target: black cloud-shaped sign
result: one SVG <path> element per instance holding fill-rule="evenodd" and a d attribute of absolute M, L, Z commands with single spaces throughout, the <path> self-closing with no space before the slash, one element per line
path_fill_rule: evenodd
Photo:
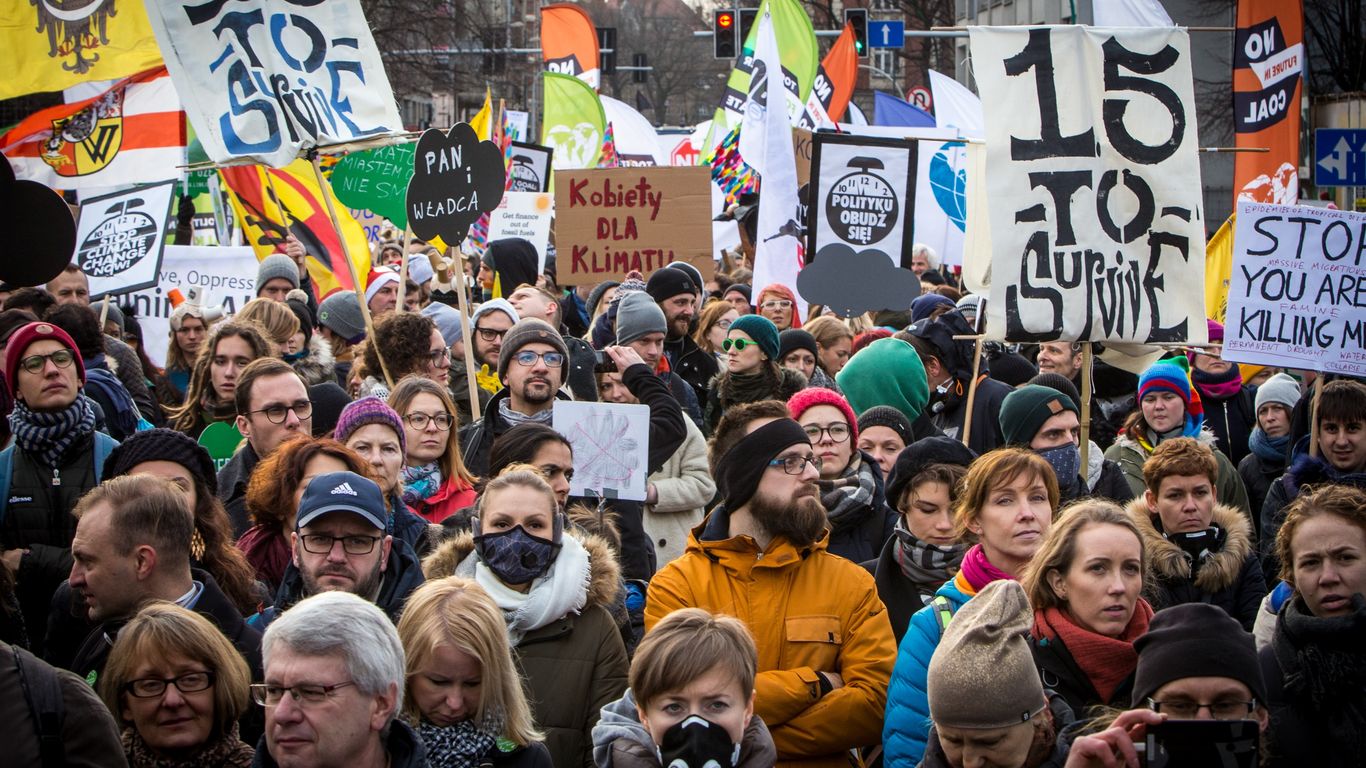
<path fill-rule="evenodd" d="M 413 156 L 414 172 L 406 191 L 406 205 L 410 227 L 418 237 L 428 240 L 438 236 L 450 246 L 457 247 L 480 216 L 494 209 L 502 199 L 505 183 L 504 155 L 493 142 L 480 140 L 468 124 L 459 123 L 446 134 L 437 129 L 427 129 L 419 139 Z"/>
<path fill-rule="evenodd" d="M 76 245 L 76 223 L 71 211 L 60 195 L 41 184 L 30 180 L 17 180 L 8 161 L 0 157 L 0 226 L 6 234 L 0 241 L 0 280 L 14 287 L 41 285 L 59 275 L 71 260 Z"/>
<path fill-rule="evenodd" d="M 800 271 L 797 282 L 799 292 L 810 303 L 824 305 L 840 316 L 849 317 L 871 311 L 908 309 L 920 292 L 920 281 L 912 271 L 896 266 L 885 252 L 874 249 L 856 251 L 845 243 L 833 243 L 820 248 L 814 261 Z"/>

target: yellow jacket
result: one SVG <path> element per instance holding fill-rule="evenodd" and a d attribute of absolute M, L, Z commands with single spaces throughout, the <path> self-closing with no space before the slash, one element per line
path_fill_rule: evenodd
<path fill-rule="evenodd" d="M 664 566 L 650 582 L 645 617 L 647 633 L 662 617 L 679 608 L 696 607 L 742 619 L 753 634 L 758 652 L 755 711 L 770 728 L 782 765 L 849 767 L 848 750 L 879 744 L 888 685 L 897 650 L 887 613 L 870 574 L 857 564 L 826 552 L 828 532 L 800 551 L 783 537 L 776 537 L 762 553 L 754 539 L 745 535 L 728 538 L 728 513 L 720 507 L 691 532 L 685 554 Z M 817 671 L 838 673 L 845 685 L 821 697 Z"/>

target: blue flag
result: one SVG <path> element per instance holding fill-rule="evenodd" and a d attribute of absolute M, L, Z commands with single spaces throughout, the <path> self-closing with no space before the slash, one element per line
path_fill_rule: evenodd
<path fill-rule="evenodd" d="M 917 127 L 936 127 L 936 122 L 933 116 L 921 109 L 903 100 L 891 95 L 877 90 L 875 94 L 873 125 L 878 126 Z"/>

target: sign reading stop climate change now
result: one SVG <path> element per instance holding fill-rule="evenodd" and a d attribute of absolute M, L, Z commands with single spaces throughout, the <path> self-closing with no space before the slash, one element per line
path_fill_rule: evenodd
<path fill-rule="evenodd" d="M 594 284 L 606 280 L 622 280 L 629 271 L 639 271 L 645 276 L 676 261 L 687 261 L 709 277 L 713 268 L 711 229 L 710 171 L 704 167 L 655 167 L 589 170 L 561 170 L 556 172 L 556 212 L 557 280 L 562 285 Z"/>

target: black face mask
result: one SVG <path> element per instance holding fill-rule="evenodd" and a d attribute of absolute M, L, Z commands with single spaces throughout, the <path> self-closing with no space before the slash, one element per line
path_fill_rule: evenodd
<path fill-rule="evenodd" d="M 665 730 L 658 746 L 658 751 L 662 768 L 733 768 L 738 764 L 741 749 L 740 744 L 732 742 L 728 733 L 723 727 L 698 716 L 691 716 Z"/>
<path fill-rule="evenodd" d="M 561 545 L 549 540 L 530 535 L 519 525 L 507 531 L 481 535 L 474 538 L 475 547 L 487 566 L 503 583 L 511 585 L 525 584 L 545 575 L 555 560 Z"/>
<path fill-rule="evenodd" d="M 1186 557 L 1192 568 L 1192 578 L 1197 574 L 1201 565 L 1211 556 L 1222 549 L 1226 539 L 1226 533 L 1219 526 L 1212 526 L 1204 530 L 1186 533 L 1165 534 L 1167 539 L 1178 546 Z"/>

